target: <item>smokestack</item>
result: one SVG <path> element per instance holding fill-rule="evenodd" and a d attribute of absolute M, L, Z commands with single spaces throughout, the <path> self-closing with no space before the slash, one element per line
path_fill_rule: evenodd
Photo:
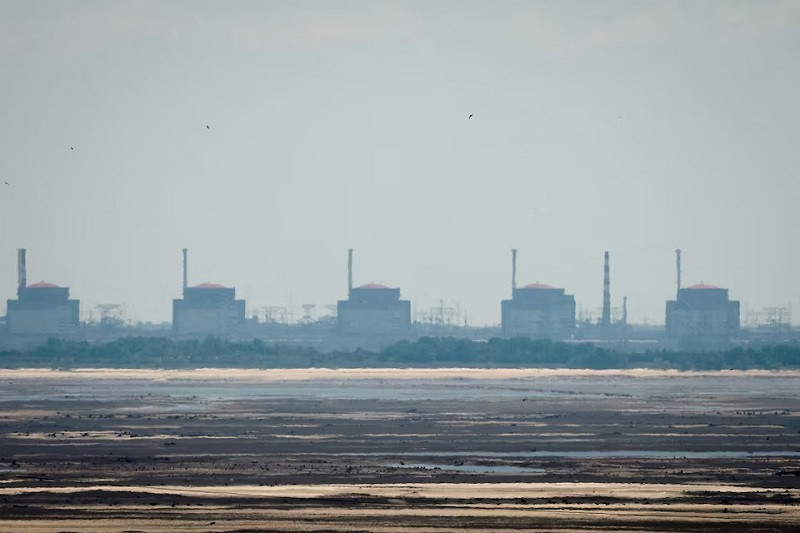
<path fill-rule="evenodd" d="M 677 286 L 676 297 L 681 288 L 681 252 L 680 248 L 675 250 L 676 255 L 676 259 L 677 281 Z"/>
<path fill-rule="evenodd" d="M 604 273 L 603 296 L 603 305 L 601 323 L 602 325 L 606 326 L 610 325 L 610 283 L 609 260 L 609 253 L 607 250 L 604 255 Z"/>
<path fill-rule="evenodd" d="M 627 296 L 623 296 L 623 300 L 622 319 L 622 325 L 627 325 Z"/>
<path fill-rule="evenodd" d="M 182 286 L 184 293 L 188 286 L 188 259 L 187 257 L 188 251 L 187 247 L 182 249 L 183 261 L 183 271 Z"/>
<path fill-rule="evenodd" d="M 348 298 L 353 288 L 353 248 L 348 249 Z"/>
<path fill-rule="evenodd" d="M 22 248 L 18 250 L 18 293 L 27 286 L 26 275 L 26 249 Z"/>
<path fill-rule="evenodd" d="M 513 249 L 511 250 L 512 254 L 512 284 L 511 282 L 512 288 L 512 295 L 513 297 L 513 292 L 516 288 L 516 265 L 517 249 Z"/>

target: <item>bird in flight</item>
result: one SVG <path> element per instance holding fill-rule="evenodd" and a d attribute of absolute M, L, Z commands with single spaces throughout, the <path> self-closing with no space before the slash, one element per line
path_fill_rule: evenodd
<path fill-rule="evenodd" d="M 209 131 L 210 129 L 210 125 L 206 125 L 206 127 Z"/>
<path fill-rule="evenodd" d="M 70 150 L 74 150 L 74 147 L 70 146 Z"/>
<path fill-rule="evenodd" d="M 473 116 L 473 114 L 470 114 L 468 118 L 469 119 L 471 119 Z"/>
<path fill-rule="evenodd" d="M 9 185 L 9 182 L 5 181 L 5 183 L 4 181 L 5 185 Z"/>

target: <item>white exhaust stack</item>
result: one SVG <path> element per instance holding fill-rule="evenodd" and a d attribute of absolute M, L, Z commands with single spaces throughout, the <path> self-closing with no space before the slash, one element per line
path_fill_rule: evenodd
<path fill-rule="evenodd" d="M 188 251 L 187 247 L 182 249 L 183 261 L 183 268 L 182 287 L 184 294 L 188 286 Z"/>
<path fill-rule="evenodd" d="M 512 254 L 512 284 L 511 282 L 512 288 L 512 295 L 513 297 L 513 292 L 516 288 L 516 267 L 517 249 L 513 249 L 511 250 Z"/>
<path fill-rule="evenodd" d="M 348 297 L 349 297 L 353 288 L 353 248 L 348 249 Z"/>
<path fill-rule="evenodd" d="M 22 248 L 18 250 L 18 292 L 26 288 L 27 287 L 26 274 L 26 249 Z"/>

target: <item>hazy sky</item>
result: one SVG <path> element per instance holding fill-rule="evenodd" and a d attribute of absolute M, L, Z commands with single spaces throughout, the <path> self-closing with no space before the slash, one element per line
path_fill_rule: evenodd
<path fill-rule="evenodd" d="M 628 296 L 630 320 L 663 323 L 664 301 L 675 295 L 674 248 L 684 249 L 684 285 L 703 281 L 730 288 L 730 295 L 749 307 L 794 305 L 800 322 L 800 251 L 796 232 L 800 218 L 800 1 L 407 1 L 217 1 L 1 1 L 0 19 L 0 282 L 2 299 L 16 297 L 16 248 L 28 248 L 28 279 L 67 285 L 86 311 L 95 304 L 124 302 L 130 319 L 170 320 L 172 298 L 180 296 L 182 246 L 190 249 L 190 284 L 208 281 L 235 286 L 251 313 L 269 305 L 330 304 L 346 296 L 346 248 L 355 247 L 355 282 L 399 285 L 415 309 L 452 301 L 467 310 L 470 324 L 499 323 L 500 300 L 510 293 L 510 247 L 519 248 L 519 283 L 540 282 L 566 288 L 587 311 L 601 306 L 603 250 L 611 251 L 612 302 Z"/>

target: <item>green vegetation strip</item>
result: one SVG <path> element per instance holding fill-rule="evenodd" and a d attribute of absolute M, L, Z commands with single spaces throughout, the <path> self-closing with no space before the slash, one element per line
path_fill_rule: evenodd
<path fill-rule="evenodd" d="M 266 342 L 257 339 L 250 342 L 234 342 L 212 337 L 201 340 L 174 340 L 167 338 L 132 337 L 101 344 L 51 339 L 41 346 L 26 350 L 0 350 L 0 368 L 151 368 L 164 369 L 219 368 L 300 368 L 323 367 L 333 368 L 394 367 L 428 368 L 433 367 L 499 367 L 617 369 L 643 368 L 689 370 L 761 369 L 778 370 L 800 368 L 800 346 L 786 345 L 751 348 L 737 348 L 722 352 L 696 353 L 665 351 L 651 351 L 643 353 L 622 353 L 586 344 L 562 343 L 522 338 L 510 339 L 493 339 L 483 342 L 452 338 L 422 338 L 416 341 L 401 341 L 379 351 L 366 350 L 322 352 L 309 347 Z"/>

